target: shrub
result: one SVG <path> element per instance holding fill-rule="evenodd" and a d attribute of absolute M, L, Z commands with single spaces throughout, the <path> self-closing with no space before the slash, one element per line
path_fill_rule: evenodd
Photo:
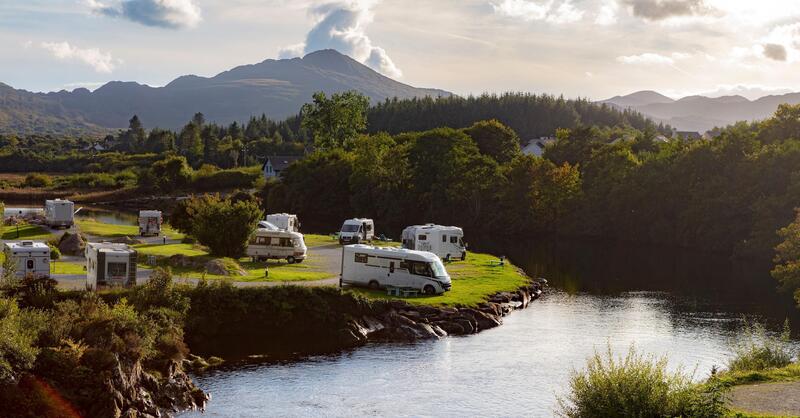
<path fill-rule="evenodd" d="M 222 170 L 212 171 L 208 169 L 196 172 L 192 184 L 192 189 L 199 191 L 205 191 L 224 190 L 242 188 L 250 188 L 254 186 L 255 182 L 263 176 L 260 170 L 256 168 L 240 168 L 236 169 Z"/>
<path fill-rule="evenodd" d="M 38 173 L 29 173 L 26 177 L 23 183 L 23 187 L 49 187 L 53 185 L 53 181 L 49 175 Z"/>
<path fill-rule="evenodd" d="M 15 300 L 0 296 L 0 381 L 6 380 L 32 367 L 39 350 L 35 345 L 38 335 L 47 326 L 46 313 L 21 310 Z"/>
<path fill-rule="evenodd" d="M 625 357 L 615 358 L 609 347 L 605 357 L 596 352 L 588 361 L 586 371 L 574 372 L 570 379 L 570 394 L 565 398 L 559 398 L 559 415 L 566 417 L 642 417 L 677 416 L 708 417 L 719 416 L 724 413 L 724 402 L 720 401 L 722 390 L 719 386 L 703 387 L 692 383 L 691 376 L 680 371 L 673 372 L 667 371 L 667 359 L 641 355 L 632 346 Z"/>
<path fill-rule="evenodd" d="M 238 258 L 243 254 L 248 240 L 255 228 L 258 221 L 263 218 L 263 213 L 255 199 L 234 201 L 230 199 L 223 199 L 218 195 L 204 195 L 199 197 L 192 197 L 179 202 L 170 218 L 170 224 L 174 227 L 197 238 L 200 243 L 208 247 L 212 254 L 217 256 Z"/>
<path fill-rule="evenodd" d="M 728 370 L 732 372 L 743 371 L 755 371 L 783 367 L 791 363 L 793 356 L 793 351 L 790 341 L 790 329 L 788 319 L 784 324 L 783 332 L 777 337 L 768 334 L 764 325 L 757 322 L 750 323 L 746 322 L 742 338 L 735 343 L 734 349 L 735 357 L 728 362 Z"/>
<path fill-rule="evenodd" d="M 53 260 L 58 260 L 60 259 L 62 255 L 58 247 L 57 247 L 53 245 L 48 242 L 48 246 L 50 249 L 50 259 Z"/>

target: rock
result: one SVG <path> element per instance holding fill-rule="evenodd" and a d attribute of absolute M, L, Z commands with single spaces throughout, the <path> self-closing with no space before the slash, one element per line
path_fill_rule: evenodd
<path fill-rule="evenodd" d="M 57 247 L 62 254 L 77 256 L 84 255 L 85 251 L 85 239 L 79 234 L 73 234 L 68 232 L 64 232 L 60 239 Z"/>
<path fill-rule="evenodd" d="M 182 254 L 174 254 L 167 259 L 167 263 L 171 266 L 176 267 L 191 267 L 194 263 L 191 258 Z"/>
<path fill-rule="evenodd" d="M 248 273 L 242 269 L 235 261 L 231 260 L 218 259 L 214 259 L 207 262 L 204 266 L 205 270 L 210 274 L 228 276 L 244 276 Z"/>
<path fill-rule="evenodd" d="M 124 237 L 118 237 L 111 240 L 110 241 L 110 242 L 115 243 L 122 243 L 130 245 L 135 245 L 145 243 L 141 240 L 137 239 L 127 236 L 122 236 Z"/>
<path fill-rule="evenodd" d="M 450 335 L 462 335 L 466 333 L 463 327 L 457 323 L 450 321 L 442 321 L 434 324 Z"/>
<path fill-rule="evenodd" d="M 475 326 L 472 321 L 466 318 L 459 318 L 454 320 L 454 322 L 461 326 L 463 330 L 463 334 L 471 334 L 476 332 L 477 331 Z"/>
<path fill-rule="evenodd" d="M 474 319 L 477 325 L 477 331 L 494 328 L 502 324 L 502 320 L 500 316 L 491 315 L 481 311 L 473 309 L 462 309 L 465 315 L 471 315 Z"/>

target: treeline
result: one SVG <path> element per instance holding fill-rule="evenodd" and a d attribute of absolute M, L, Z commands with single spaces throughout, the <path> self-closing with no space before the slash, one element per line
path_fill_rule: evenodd
<path fill-rule="evenodd" d="M 282 182 L 268 183 L 262 196 L 268 211 L 296 212 L 306 224 L 328 229 L 337 228 L 342 219 L 357 216 L 373 217 L 379 221 L 380 229 L 396 235 L 404 225 L 426 222 L 463 225 L 472 233 L 487 232 L 509 234 L 548 232 L 682 246 L 745 256 L 771 257 L 778 241 L 777 230 L 790 222 L 800 198 L 800 107 L 782 106 L 774 117 L 759 123 L 742 123 L 725 129 L 715 140 L 657 142 L 654 132 L 619 128 L 581 127 L 559 130 L 557 144 L 547 149 L 543 158 L 519 155 L 519 142 L 514 132 L 497 121 L 480 122 L 466 129 L 443 128 L 395 135 L 378 134 L 356 138 L 349 147 L 319 151 L 286 169 Z"/>
<path fill-rule="evenodd" d="M 671 127 L 667 125 L 657 124 L 636 111 L 628 110 L 621 110 L 605 104 L 598 104 L 585 99 L 567 99 L 546 94 L 540 95 L 525 93 L 506 93 L 501 95 L 485 94 L 480 96 L 433 98 L 417 98 L 405 100 L 389 99 L 370 108 L 368 112 L 368 130 L 373 133 L 382 132 L 393 134 L 412 131 L 422 131 L 445 126 L 455 128 L 463 128 L 482 120 L 496 119 L 513 129 L 524 140 L 554 135 L 558 128 L 573 128 L 583 125 L 594 125 L 602 127 L 629 126 L 642 131 L 653 130 L 671 136 Z"/>

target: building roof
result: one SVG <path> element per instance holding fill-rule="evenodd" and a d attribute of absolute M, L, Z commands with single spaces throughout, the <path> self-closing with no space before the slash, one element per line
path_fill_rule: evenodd
<path fill-rule="evenodd" d="M 269 156 L 266 160 L 262 166 L 262 171 L 269 161 L 275 171 L 281 171 L 288 167 L 292 163 L 303 158 L 303 156 Z"/>

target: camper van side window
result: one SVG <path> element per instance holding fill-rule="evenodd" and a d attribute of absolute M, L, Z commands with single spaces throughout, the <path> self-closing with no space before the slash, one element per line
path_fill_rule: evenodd
<path fill-rule="evenodd" d="M 444 235 L 443 233 L 442 238 L 442 242 L 446 243 L 447 241 L 447 235 Z"/>
<path fill-rule="evenodd" d="M 459 243 L 458 242 L 458 237 L 456 236 L 451 236 L 450 239 L 450 243 L 455 244 Z"/>
<path fill-rule="evenodd" d="M 34 267 L 34 261 L 32 260 L 27 260 L 27 269 L 33 269 Z"/>
<path fill-rule="evenodd" d="M 427 235 L 419 235 L 418 238 L 418 240 L 422 241 L 426 241 L 427 239 Z"/>
<path fill-rule="evenodd" d="M 270 238 L 268 237 L 257 237 L 257 241 L 256 244 L 259 245 L 269 245 Z"/>
<path fill-rule="evenodd" d="M 360 263 L 367 263 L 368 261 L 368 256 L 367 254 L 359 253 L 355 253 L 355 256 L 354 261 Z"/>
<path fill-rule="evenodd" d="M 294 247 L 290 238 L 280 238 L 280 246 L 285 247 Z"/>
<path fill-rule="evenodd" d="M 108 276 L 113 277 L 125 276 L 127 272 L 127 264 L 125 263 L 110 262 L 107 264 Z"/>

